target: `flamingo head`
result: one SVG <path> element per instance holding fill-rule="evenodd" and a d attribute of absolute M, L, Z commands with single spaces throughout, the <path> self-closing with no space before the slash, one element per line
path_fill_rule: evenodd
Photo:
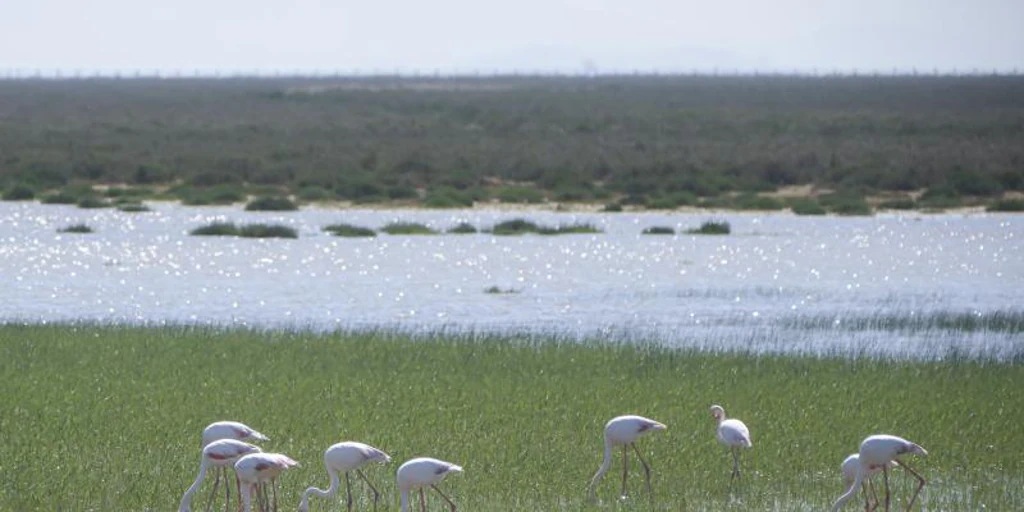
<path fill-rule="evenodd" d="M 717 405 L 712 405 L 710 409 L 712 417 L 714 417 L 717 421 L 721 422 L 725 417 L 725 411 L 721 406 Z"/>
<path fill-rule="evenodd" d="M 909 443 L 906 451 L 909 453 L 915 453 L 922 456 L 927 456 L 928 454 L 926 450 L 921 446 L 914 443 Z"/>

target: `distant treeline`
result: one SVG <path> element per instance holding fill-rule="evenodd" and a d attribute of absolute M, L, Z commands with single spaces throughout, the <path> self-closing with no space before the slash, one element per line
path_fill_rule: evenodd
<path fill-rule="evenodd" d="M 1024 188 L 1024 76 L 609 76 L 605 77 L 152 79 L 42 80 L 0 81 L 0 189 L 58 190 L 88 184 L 124 183 L 155 188 L 171 184 L 170 194 L 199 203 L 210 191 L 248 187 L 291 193 L 304 200 L 419 201 L 431 206 L 456 206 L 491 198 L 512 202 L 563 201 L 620 202 L 668 207 L 690 204 L 721 204 L 724 197 L 751 197 L 789 185 L 809 185 L 855 196 L 904 193 L 925 189 L 940 202 L 966 197 L 994 198 Z"/>

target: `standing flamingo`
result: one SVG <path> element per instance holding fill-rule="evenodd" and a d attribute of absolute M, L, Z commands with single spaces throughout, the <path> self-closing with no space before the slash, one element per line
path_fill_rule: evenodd
<path fill-rule="evenodd" d="M 285 470 L 300 464 L 283 454 L 273 453 L 255 453 L 241 457 L 235 464 L 236 475 L 241 485 L 240 493 L 245 512 L 251 512 L 251 495 L 254 489 L 258 491 L 257 499 L 262 502 L 261 510 L 266 510 L 267 500 L 265 484 L 269 481 L 273 487 L 273 511 L 277 512 L 276 481 L 277 477 Z"/>
<path fill-rule="evenodd" d="M 855 453 L 847 457 L 841 465 L 842 478 L 844 491 L 849 489 L 853 484 L 856 478 L 856 474 L 860 467 L 859 458 L 859 454 Z M 871 482 L 871 477 L 875 474 L 882 470 L 881 466 L 870 469 L 867 476 L 867 480 L 863 482 L 863 491 L 865 499 L 865 512 L 872 512 L 876 509 L 880 503 Z M 891 461 L 887 464 L 890 470 L 899 464 L 895 461 Z M 874 499 L 873 506 L 870 501 L 869 492 Z"/>
<path fill-rule="evenodd" d="M 308 500 L 310 495 L 327 498 L 331 498 L 337 493 L 340 481 L 339 473 L 344 473 L 346 480 L 347 502 L 347 509 L 351 511 L 353 502 L 351 493 L 349 472 L 355 470 L 357 474 L 370 488 L 374 494 L 374 509 L 376 509 L 380 494 L 365 476 L 359 468 L 368 463 L 375 461 L 385 464 L 390 462 L 391 458 L 384 452 L 366 444 L 355 442 L 342 442 L 330 446 L 324 453 L 324 461 L 326 469 L 330 477 L 330 486 L 327 491 L 314 487 L 310 487 L 304 492 L 299 505 L 299 512 L 308 512 Z"/>
<path fill-rule="evenodd" d="M 202 444 L 203 448 L 216 441 L 224 439 L 229 439 L 242 441 L 249 440 L 269 441 L 268 437 L 243 423 L 232 421 L 220 421 L 209 424 L 202 432 Z M 214 486 L 207 503 L 207 511 L 215 498 L 215 492 L 223 476 L 225 483 L 226 500 L 225 507 L 225 512 L 227 512 L 230 500 L 230 488 L 227 477 L 227 466 L 216 466 Z"/>
<path fill-rule="evenodd" d="M 897 457 L 903 454 L 912 453 L 927 456 L 926 450 L 920 446 L 897 436 L 887 435 L 873 435 L 866 438 L 861 444 L 859 450 L 859 464 L 853 484 L 833 505 L 832 512 L 837 512 L 856 492 L 862 482 L 863 478 L 879 468 L 883 471 L 885 486 L 885 512 L 890 511 L 890 492 L 888 482 L 888 471 L 890 462 L 896 462 L 902 468 L 908 471 L 918 479 L 919 483 L 907 507 L 908 512 L 926 482 L 922 476 Z"/>
<path fill-rule="evenodd" d="M 229 467 L 233 467 L 234 463 L 242 456 L 253 453 L 257 453 L 261 451 L 259 447 L 240 441 L 232 439 L 223 439 L 209 444 L 203 449 L 199 473 L 196 479 L 184 494 L 179 506 L 179 512 L 190 512 L 192 497 L 199 488 L 205 476 L 206 470 L 212 466 L 217 471 Z M 219 477 L 210 496 L 215 495 Z M 226 490 L 231 488 L 225 477 Z"/>
<path fill-rule="evenodd" d="M 605 448 L 603 461 L 598 471 L 592 479 L 589 488 L 589 495 L 591 500 L 595 499 L 595 491 L 600 480 L 610 467 L 614 447 L 621 445 L 623 449 L 623 468 L 622 495 L 626 496 L 626 485 L 628 466 L 628 447 L 632 447 L 641 463 L 645 473 L 648 493 L 653 495 L 651 487 L 650 468 L 635 445 L 636 439 L 647 432 L 664 430 L 668 427 L 661 423 L 641 416 L 627 415 L 613 418 L 606 425 L 604 431 L 604 440 Z"/>
<path fill-rule="evenodd" d="M 733 468 L 730 480 L 740 477 L 739 462 L 739 448 L 752 448 L 752 443 L 747 426 L 741 421 L 737 419 L 727 419 L 724 409 L 718 405 L 712 405 L 710 410 L 712 415 L 718 422 L 717 434 L 716 436 L 719 443 L 728 446 L 733 456 Z"/>
<path fill-rule="evenodd" d="M 456 505 L 435 485 L 444 480 L 449 473 L 464 471 L 462 467 L 448 462 L 430 458 L 414 458 L 401 465 L 397 471 L 396 478 L 401 494 L 401 512 L 407 512 L 410 491 L 419 489 L 421 512 L 426 512 L 426 502 L 423 487 L 429 486 L 439 494 L 448 504 L 452 512 L 456 512 Z"/>
<path fill-rule="evenodd" d="M 233 421 L 220 421 L 209 424 L 203 431 L 202 438 L 202 445 L 204 447 L 212 442 L 222 439 L 250 440 L 269 441 L 269 438 L 261 433 L 242 423 Z"/>

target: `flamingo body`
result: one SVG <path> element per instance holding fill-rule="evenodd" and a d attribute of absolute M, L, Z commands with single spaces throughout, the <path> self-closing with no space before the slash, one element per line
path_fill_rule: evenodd
<path fill-rule="evenodd" d="M 242 423 L 233 421 L 220 421 L 212 423 L 205 428 L 202 435 L 202 445 L 203 447 L 215 441 L 223 439 L 250 440 L 269 441 L 269 438 L 256 430 Z"/>
<path fill-rule="evenodd" d="M 452 511 L 456 510 L 455 505 L 435 486 L 451 473 L 463 472 L 463 467 L 454 464 L 436 459 L 423 457 L 411 459 L 400 466 L 396 474 L 397 484 L 401 493 L 401 512 L 407 512 L 410 492 L 419 489 L 421 498 L 421 508 L 424 508 L 424 498 L 422 488 L 429 486 L 439 493 L 449 504 Z"/>
<path fill-rule="evenodd" d="M 199 488 L 207 470 L 211 468 L 217 469 L 231 467 L 240 458 L 248 454 L 261 452 L 259 447 L 240 441 L 232 439 L 222 439 L 206 445 L 202 452 L 199 475 L 183 496 L 179 506 L 179 512 L 190 512 L 193 495 Z"/>
<path fill-rule="evenodd" d="M 273 483 L 280 474 L 289 468 L 296 467 L 299 463 L 285 455 L 277 453 L 253 453 L 239 458 L 234 465 L 237 476 L 241 486 L 240 493 L 245 512 L 251 512 L 251 496 L 253 491 L 267 482 Z"/>
<path fill-rule="evenodd" d="M 865 477 L 869 477 L 871 473 L 880 470 L 885 474 L 886 496 L 886 510 L 889 510 L 889 503 L 890 497 L 888 483 L 888 471 L 893 463 L 897 463 L 900 467 L 914 475 L 920 482 L 908 504 L 907 511 L 911 508 L 918 494 L 925 484 L 925 479 L 897 457 L 906 454 L 916 454 L 927 457 L 927 451 L 921 446 L 900 437 L 891 435 L 873 435 L 864 439 L 859 448 L 857 470 L 852 484 L 837 500 L 833 505 L 832 512 L 837 512 L 855 493 Z"/>
<path fill-rule="evenodd" d="M 712 415 L 718 422 L 716 437 L 719 443 L 729 448 L 733 457 L 733 467 L 731 479 L 740 478 L 739 459 L 739 448 L 752 448 L 752 443 L 749 430 L 743 422 L 737 419 L 728 419 L 724 410 L 720 405 L 712 405 L 710 409 Z"/>
<path fill-rule="evenodd" d="M 346 474 L 346 487 L 350 488 L 348 481 L 348 472 L 356 470 L 371 462 L 389 463 L 391 459 L 386 453 L 369 445 L 357 442 L 342 442 L 330 446 L 324 453 L 324 463 L 330 478 L 330 486 L 326 491 L 312 486 L 304 492 L 299 507 L 300 512 L 308 512 L 308 500 L 310 496 L 315 496 L 327 498 L 333 497 L 337 493 L 340 482 L 340 474 Z M 379 493 L 360 471 L 359 475 L 373 490 L 375 497 L 375 504 L 379 497 Z M 348 502 L 349 508 L 351 508 L 351 493 L 349 489 Z"/>
<path fill-rule="evenodd" d="M 595 496 L 596 488 L 601 479 L 611 466 L 612 452 L 616 446 L 623 446 L 623 494 L 625 494 L 625 486 L 628 464 L 626 447 L 632 446 L 643 466 L 647 480 L 648 491 L 650 492 L 650 468 L 640 455 L 639 451 L 634 444 L 638 438 L 648 433 L 667 429 L 664 424 L 645 417 L 633 415 L 625 415 L 613 418 L 605 425 L 604 434 L 605 449 L 603 462 L 598 471 L 594 476 L 589 487 L 589 494 L 592 500 Z"/>

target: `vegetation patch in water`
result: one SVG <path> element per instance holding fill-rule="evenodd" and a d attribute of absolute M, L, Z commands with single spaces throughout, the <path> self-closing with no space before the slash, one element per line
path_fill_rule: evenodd
<path fill-rule="evenodd" d="M 730 234 L 731 230 L 730 224 L 726 221 L 709 220 L 702 223 L 700 227 L 686 230 L 686 234 L 717 235 L 723 235 Z"/>
<path fill-rule="evenodd" d="M 131 213 L 142 212 L 147 212 L 151 211 L 149 207 L 143 204 L 139 203 L 123 203 L 116 206 L 119 211 Z"/>
<path fill-rule="evenodd" d="M 60 233 L 85 234 L 89 233 L 93 233 L 94 231 L 91 227 L 85 224 L 80 223 L 71 225 L 58 229 L 59 234 Z"/>
<path fill-rule="evenodd" d="M 432 235 L 437 233 L 437 232 L 424 224 L 420 223 L 406 222 L 391 222 L 380 229 L 382 231 L 390 235 Z"/>
<path fill-rule="evenodd" d="M 642 231 L 642 234 L 647 235 L 675 235 L 675 229 L 671 227 L 663 226 L 654 226 L 646 228 Z"/>
<path fill-rule="evenodd" d="M 332 234 L 333 235 L 343 237 L 376 237 L 376 232 L 372 229 L 345 223 L 336 223 L 324 227 L 323 230 Z"/>
<path fill-rule="evenodd" d="M 447 232 L 451 234 L 473 234 L 478 232 L 477 228 L 471 224 L 464 222 L 462 222 L 451 228 Z"/>
<path fill-rule="evenodd" d="M 293 211 L 298 210 L 298 206 L 288 198 L 284 197 L 262 197 L 253 200 L 245 206 L 245 210 L 250 211 Z"/>

